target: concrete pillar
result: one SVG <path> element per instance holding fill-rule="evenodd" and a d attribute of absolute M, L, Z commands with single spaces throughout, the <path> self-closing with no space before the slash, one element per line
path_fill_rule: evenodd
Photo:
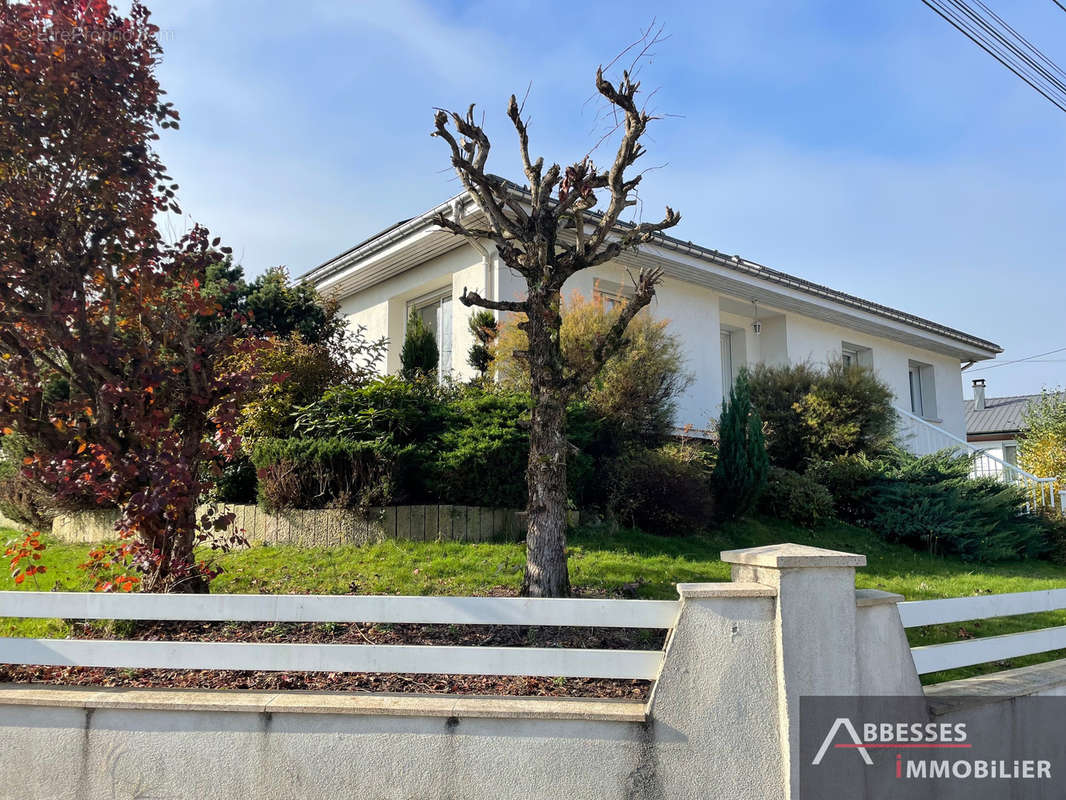
<path fill-rule="evenodd" d="M 784 783 L 779 736 L 774 711 L 777 705 L 778 689 L 774 671 L 775 657 L 774 627 L 776 590 L 770 586 L 747 582 L 679 584 L 680 613 L 668 643 L 662 669 L 648 704 L 652 722 L 646 732 L 649 752 L 656 754 L 642 769 L 645 774 L 631 774 L 629 797 L 729 799 L 781 797 Z M 741 741 L 745 756 L 733 759 L 725 754 Z"/>
<path fill-rule="evenodd" d="M 866 565 L 866 556 L 801 545 L 787 543 L 775 545 L 722 552 L 722 560 L 732 564 L 732 581 L 753 582 L 777 589 L 774 629 L 778 690 L 777 709 L 785 776 L 785 798 L 799 798 L 799 704 L 801 696 L 855 695 L 860 692 L 856 648 L 856 606 L 854 576 L 855 567 Z"/>
<path fill-rule="evenodd" d="M 855 591 L 857 614 L 856 648 L 859 679 L 859 694 L 870 696 L 920 696 L 924 694 L 914 663 L 907 637 L 896 604 L 906 599 L 901 595 L 877 590 L 868 589 Z"/>

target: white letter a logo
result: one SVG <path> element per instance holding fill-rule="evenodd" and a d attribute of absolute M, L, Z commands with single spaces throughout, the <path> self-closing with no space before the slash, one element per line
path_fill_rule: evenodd
<path fill-rule="evenodd" d="M 873 765 L 873 762 L 866 748 L 862 746 L 862 742 L 856 730 L 848 718 L 837 718 L 828 733 L 812 762 L 812 765 L 818 765 L 821 761 L 832 742 L 839 729 L 843 727 L 849 734 L 854 744 L 859 745 L 856 749 L 866 765 Z"/>

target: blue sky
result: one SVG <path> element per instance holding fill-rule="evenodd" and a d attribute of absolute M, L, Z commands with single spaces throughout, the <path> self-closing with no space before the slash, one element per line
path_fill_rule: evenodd
<path fill-rule="evenodd" d="M 669 203 L 685 215 L 674 234 L 959 328 L 1002 344 L 1002 361 L 1066 347 L 1064 284 L 1066 260 L 1066 116 L 916 0 L 885 2 L 800 2 L 582 3 L 527 0 L 422 3 L 417 0 L 303 2 L 292 7 L 230 0 L 149 0 L 166 49 L 159 78 L 183 116 L 180 131 L 165 133 L 159 149 L 178 183 L 185 217 L 167 221 L 175 233 L 198 220 L 228 241 L 250 275 L 282 263 L 297 275 L 395 221 L 421 212 L 456 192 L 443 144 L 429 137 L 433 108 L 479 104 L 494 142 L 494 172 L 520 178 L 505 104 L 511 92 L 528 94 L 532 147 L 549 161 L 575 161 L 598 137 L 592 81 L 597 64 L 609 60 L 656 16 L 671 36 L 641 73 L 655 109 L 669 115 L 649 131 L 647 163 L 664 165 L 646 176 L 641 195 L 649 218 Z M 1066 15 L 1050 0 L 990 0 L 990 6 L 1066 67 Z M 1066 383 L 1066 349 L 1043 361 L 983 370 L 991 395 L 1026 393 Z"/>

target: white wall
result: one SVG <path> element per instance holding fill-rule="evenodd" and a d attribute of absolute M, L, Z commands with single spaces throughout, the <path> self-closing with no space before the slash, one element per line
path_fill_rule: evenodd
<path fill-rule="evenodd" d="M 656 318 L 669 320 L 671 331 L 679 338 L 693 382 L 678 403 L 677 425 L 704 429 L 719 415 L 723 393 L 719 338 L 722 325 L 734 330 L 734 366 L 808 361 L 820 365 L 840 356 L 842 342 L 872 349 L 873 369 L 894 391 L 897 406 L 909 411 L 908 365 L 911 360 L 933 366 L 936 401 L 935 421 L 956 436 L 965 437 L 961 370 L 957 358 L 864 333 L 840 325 L 789 312 L 760 307 L 762 335 L 754 336 L 750 316 L 722 311 L 723 296 L 710 289 L 669 277 L 660 287 L 649 311 Z M 406 319 L 406 302 L 413 298 L 451 284 L 453 303 L 453 376 L 461 380 L 473 376 L 466 359 L 473 337 L 467 326 L 472 312 L 458 301 L 465 287 L 496 299 L 520 300 L 526 296 L 525 280 L 496 259 L 491 274 L 487 274 L 480 254 L 467 245 L 433 259 L 343 301 L 342 309 L 352 325 L 365 324 L 371 337 L 388 336 L 390 341 L 387 372 L 397 372 Z M 632 281 L 624 266 L 609 264 L 576 274 L 564 286 L 564 299 L 576 292 L 591 299 L 597 278 L 626 286 Z M 736 301 L 725 300 L 736 311 Z"/>
<path fill-rule="evenodd" d="M 340 307 L 350 326 L 365 325 L 370 340 L 385 336 L 389 339 L 387 362 L 382 365 L 382 372 L 395 373 L 400 369 L 399 356 L 405 335 L 408 301 L 439 289 L 452 288 L 453 331 L 455 335 L 453 346 L 453 371 L 458 379 L 470 378 L 473 373 L 466 360 L 471 340 L 467 322 L 472 312 L 458 301 L 465 285 L 473 291 L 484 291 L 484 268 L 481 255 L 467 244 L 458 248 L 421 264 L 360 292 L 343 298 Z"/>

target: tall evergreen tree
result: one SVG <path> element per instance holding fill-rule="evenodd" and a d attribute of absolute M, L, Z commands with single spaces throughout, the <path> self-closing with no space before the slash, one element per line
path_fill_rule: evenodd
<path fill-rule="evenodd" d="M 769 464 L 762 427 L 762 420 L 751 402 L 748 372 L 742 369 L 730 393 L 730 397 L 719 421 L 719 455 L 712 478 L 716 493 L 716 505 L 720 513 L 729 518 L 738 518 L 752 509 L 764 489 L 767 481 Z"/>
<path fill-rule="evenodd" d="M 416 311 L 412 311 L 407 327 L 405 339 L 401 353 L 401 364 L 403 377 L 409 380 L 421 374 L 426 374 L 437 369 L 439 361 L 439 350 L 435 335 L 424 323 L 421 317 Z"/>

